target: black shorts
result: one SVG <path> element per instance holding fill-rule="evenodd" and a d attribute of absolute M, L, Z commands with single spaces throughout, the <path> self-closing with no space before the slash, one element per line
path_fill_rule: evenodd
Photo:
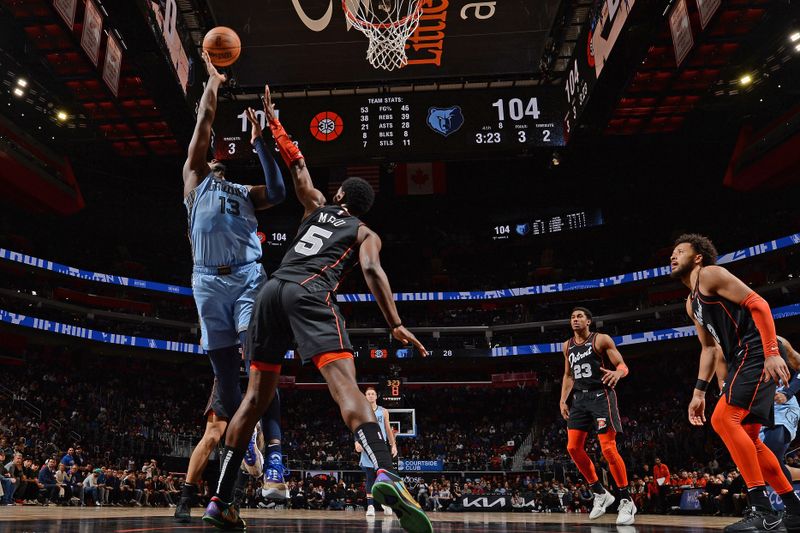
<path fill-rule="evenodd" d="M 599 434 L 606 433 L 610 428 L 618 433 L 622 433 L 622 426 L 618 409 L 616 392 L 612 389 L 606 388 L 586 391 L 576 390 L 573 396 L 572 405 L 569 412 L 568 429 L 574 429 L 589 432 L 593 429 Z"/>
<path fill-rule="evenodd" d="M 728 365 L 728 373 L 723 391 L 729 404 L 746 409 L 750 412 L 741 423 L 745 424 L 758 423 L 771 427 L 774 423 L 774 397 L 776 389 L 775 381 L 762 382 L 764 367 L 764 354 L 756 352 L 748 354 L 744 357 Z"/>
<path fill-rule="evenodd" d="M 297 283 L 271 278 L 260 290 L 256 298 L 248 332 L 248 343 L 252 361 L 270 364 L 279 364 L 283 362 L 286 351 L 296 344 L 298 356 L 305 362 L 309 362 L 316 355 L 334 352 L 352 352 L 352 346 L 345 328 L 345 322 L 332 292 L 311 292 Z"/>
<path fill-rule="evenodd" d="M 238 408 L 239 406 L 237 402 L 234 402 L 232 398 L 226 400 L 220 393 L 220 387 L 217 378 L 214 378 L 212 388 L 207 405 L 204 411 L 204 417 L 208 417 L 209 414 L 213 412 L 217 417 L 217 418 L 229 421 Z"/>

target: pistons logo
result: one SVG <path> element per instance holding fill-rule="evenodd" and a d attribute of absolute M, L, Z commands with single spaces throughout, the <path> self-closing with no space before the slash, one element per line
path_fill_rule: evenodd
<path fill-rule="evenodd" d="M 597 421 L 597 426 L 598 430 L 603 429 L 607 426 L 607 420 L 604 418 L 598 418 Z"/>
<path fill-rule="evenodd" d="M 334 140 L 339 137 L 343 130 L 343 120 L 339 115 L 331 111 L 325 111 L 319 113 L 312 118 L 310 125 L 311 134 L 318 140 L 324 142 L 328 142 Z"/>

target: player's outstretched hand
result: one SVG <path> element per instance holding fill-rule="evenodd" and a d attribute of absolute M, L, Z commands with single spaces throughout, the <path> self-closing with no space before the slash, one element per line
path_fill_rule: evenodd
<path fill-rule="evenodd" d="M 271 93 L 268 85 L 265 85 L 264 94 L 262 98 L 262 103 L 264 108 L 265 116 L 268 121 L 272 121 L 276 118 L 274 104 L 271 98 Z"/>
<path fill-rule="evenodd" d="M 421 343 L 411 332 L 402 325 L 393 329 L 392 332 L 393 337 L 405 345 L 410 343 L 420 352 L 423 357 L 427 357 L 429 353 L 425 347 Z"/>
<path fill-rule="evenodd" d="M 784 384 L 788 383 L 790 379 L 789 371 L 786 363 L 781 356 L 771 356 L 765 358 L 764 369 L 764 381 L 774 380 L 777 384 L 782 380 Z"/>
<path fill-rule="evenodd" d="M 624 372 L 621 370 L 616 370 L 612 371 L 604 368 L 600 368 L 603 373 L 601 380 L 604 384 L 613 389 L 615 386 L 622 377 L 624 377 Z"/>
<path fill-rule="evenodd" d="M 207 51 L 204 50 L 201 56 L 205 64 L 207 72 L 209 77 L 218 79 L 220 83 L 226 83 L 227 79 L 226 75 L 218 72 L 218 71 L 211 61 L 210 57 Z"/>
<path fill-rule="evenodd" d="M 262 136 L 262 130 L 260 122 L 255 112 L 252 108 L 248 107 L 245 112 L 247 118 L 251 125 L 251 144 L 255 143 L 256 140 Z"/>
<path fill-rule="evenodd" d="M 693 396 L 688 409 L 688 416 L 690 424 L 697 426 L 701 426 L 706 422 L 705 411 L 705 397 Z"/>
<path fill-rule="evenodd" d="M 561 402 L 560 405 L 560 412 L 564 420 L 569 420 L 569 407 L 566 402 Z"/>

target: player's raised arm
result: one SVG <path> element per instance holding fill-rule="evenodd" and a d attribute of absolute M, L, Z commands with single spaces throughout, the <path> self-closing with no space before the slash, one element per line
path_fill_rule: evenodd
<path fill-rule="evenodd" d="M 297 146 L 292 142 L 284 128 L 276 116 L 268 84 L 265 88 L 263 104 L 266 117 L 271 131 L 283 160 L 289 168 L 292 176 L 296 194 L 299 200 L 305 209 L 304 219 L 314 211 L 327 203 L 324 195 L 318 190 L 314 186 L 307 168 L 304 157 Z"/>
<path fill-rule="evenodd" d="M 603 375 L 601 379 L 604 384 L 613 389 L 619 380 L 628 375 L 629 371 L 627 366 L 624 361 L 612 338 L 606 334 L 598 334 L 596 344 L 598 351 L 603 352 L 608 356 L 611 363 L 615 366 L 615 370 L 601 368 Z"/>
<path fill-rule="evenodd" d="M 405 344 L 412 343 L 423 356 L 427 356 L 428 352 L 415 336 L 403 326 L 394 301 L 388 278 L 380 263 L 381 238 L 365 226 L 361 226 L 359 230 L 358 241 L 360 245 L 359 254 L 359 260 L 364 277 L 369 289 L 373 295 L 391 330 L 393 337 Z"/>
<path fill-rule="evenodd" d="M 188 195 L 209 174 L 210 170 L 207 159 L 207 155 L 211 137 L 211 133 L 217 105 L 217 92 L 219 88 L 226 80 L 226 76 L 219 73 L 212 63 L 207 52 L 203 51 L 202 55 L 209 78 L 199 104 L 197 121 L 188 150 L 188 154 L 183 168 L 184 196 Z"/>
<path fill-rule="evenodd" d="M 264 174 L 266 185 L 254 186 L 250 188 L 250 196 L 256 210 L 264 210 L 283 202 L 286 195 L 285 185 L 282 173 L 271 153 L 267 148 L 263 138 L 261 125 L 253 109 L 249 107 L 245 112 L 247 118 L 251 125 L 251 143 L 255 149 Z"/>
<path fill-rule="evenodd" d="M 560 404 L 560 412 L 565 420 L 569 420 L 569 407 L 566 402 L 574 386 L 574 379 L 571 367 L 569 363 L 567 350 L 568 342 L 563 342 L 563 348 L 565 364 L 564 375 L 562 381 Z"/>
<path fill-rule="evenodd" d="M 696 321 L 692 315 L 690 302 L 687 300 L 686 306 L 687 312 L 694 322 L 699 341 L 702 347 L 700 357 L 698 374 L 698 378 L 694 389 L 693 396 L 688 409 L 688 416 L 691 424 L 699 426 L 704 424 L 706 420 L 705 413 L 705 395 L 709 382 L 715 373 L 717 360 L 716 357 L 718 352 L 717 343 L 711 334 Z"/>
<path fill-rule="evenodd" d="M 748 287 L 739 279 L 724 268 L 717 266 L 709 266 L 704 269 L 704 288 L 712 295 L 716 295 L 738 304 L 749 311 L 761 337 L 765 359 L 764 368 L 766 376 L 765 380 L 772 379 L 777 383 L 782 379 L 784 383 L 788 383 L 790 377 L 786 362 L 780 357 L 775 326 L 769 305 L 763 298 Z"/>

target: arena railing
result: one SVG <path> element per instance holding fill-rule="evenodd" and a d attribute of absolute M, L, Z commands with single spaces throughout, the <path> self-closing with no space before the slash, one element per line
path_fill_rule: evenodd
<path fill-rule="evenodd" d="M 605 288 L 665 277 L 670 274 L 670 266 L 659 267 L 588 280 L 482 291 L 428 292 L 410 292 L 394 293 L 395 301 L 412 302 L 486 300 L 521 297 Z M 68 276 L 90 281 L 186 296 L 192 296 L 191 288 L 182 286 L 84 270 L 9 250 L 0 247 L 0 259 L 14 262 Z M 721 255 L 718 259 L 718 264 L 728 264 L 794 246 L 800 244 L 800 232 Z M 372 294 L 340 294 L 336 296 L 339 302 L 360 303 L 374 301 Z"/>
<path fill-rule="evenodd" d="M 42 331 L 93 341 L 125 346 L 195 354 L 206 353 L 198 344 L 132 336 L 106 332 L 15 313 L 0 309 L 0 322 L 10 325 L 35 329 Z M 627 334 L 612 337 L 617 346 L 622 346 L 690 337 L 696 335 L 694 326 L 678 327 Z M 562 353 L 562 343 L 550 343 L 497 347 L 487 350 L 486 356 L 497 357 L 554 353 Z M 773 316 L 776 320 L 800 315 L 800 302 L 772 309 Z M 286 359 L 294 359 L 294 353 L 290 351 L 286 355 Z"/>
<path fill-rule="evenodd" d="M 105 318 L 132 324 L 145 324 L 150 326 L 181 330 L 196 335 L 200 328 L 198 323 L 188 322 L 109 311 L 55 300 L 41 296 L 13 290 L 0 288 L 0 297 L 32 304 L 37 308 L 51 309 L 88 316 L 92 318 Z M 487 325 L 439 326 L 412 326 L 416 333 L 439 335 L 463 334 L 484 336 L 489 341 L 498 333 L 529 332 L 539 330 L 563 329 L 566 319 L 559 319 Z M 674 313 L 684 313 L 685 303 L 667 304 L 627 311 L 594 316 L 593 321 L 598 328 L 609 324 L 649 318 L 657 318 Z M 791 279 L 754 288 L 761 295 L 766 297 L 777 292 L 789 293 L 800 289 L 800 279 Z M 354 337 L 385 335 L 388 329 L 382 327 L 357 327 L 348 327 L 348 333 Z"/>

